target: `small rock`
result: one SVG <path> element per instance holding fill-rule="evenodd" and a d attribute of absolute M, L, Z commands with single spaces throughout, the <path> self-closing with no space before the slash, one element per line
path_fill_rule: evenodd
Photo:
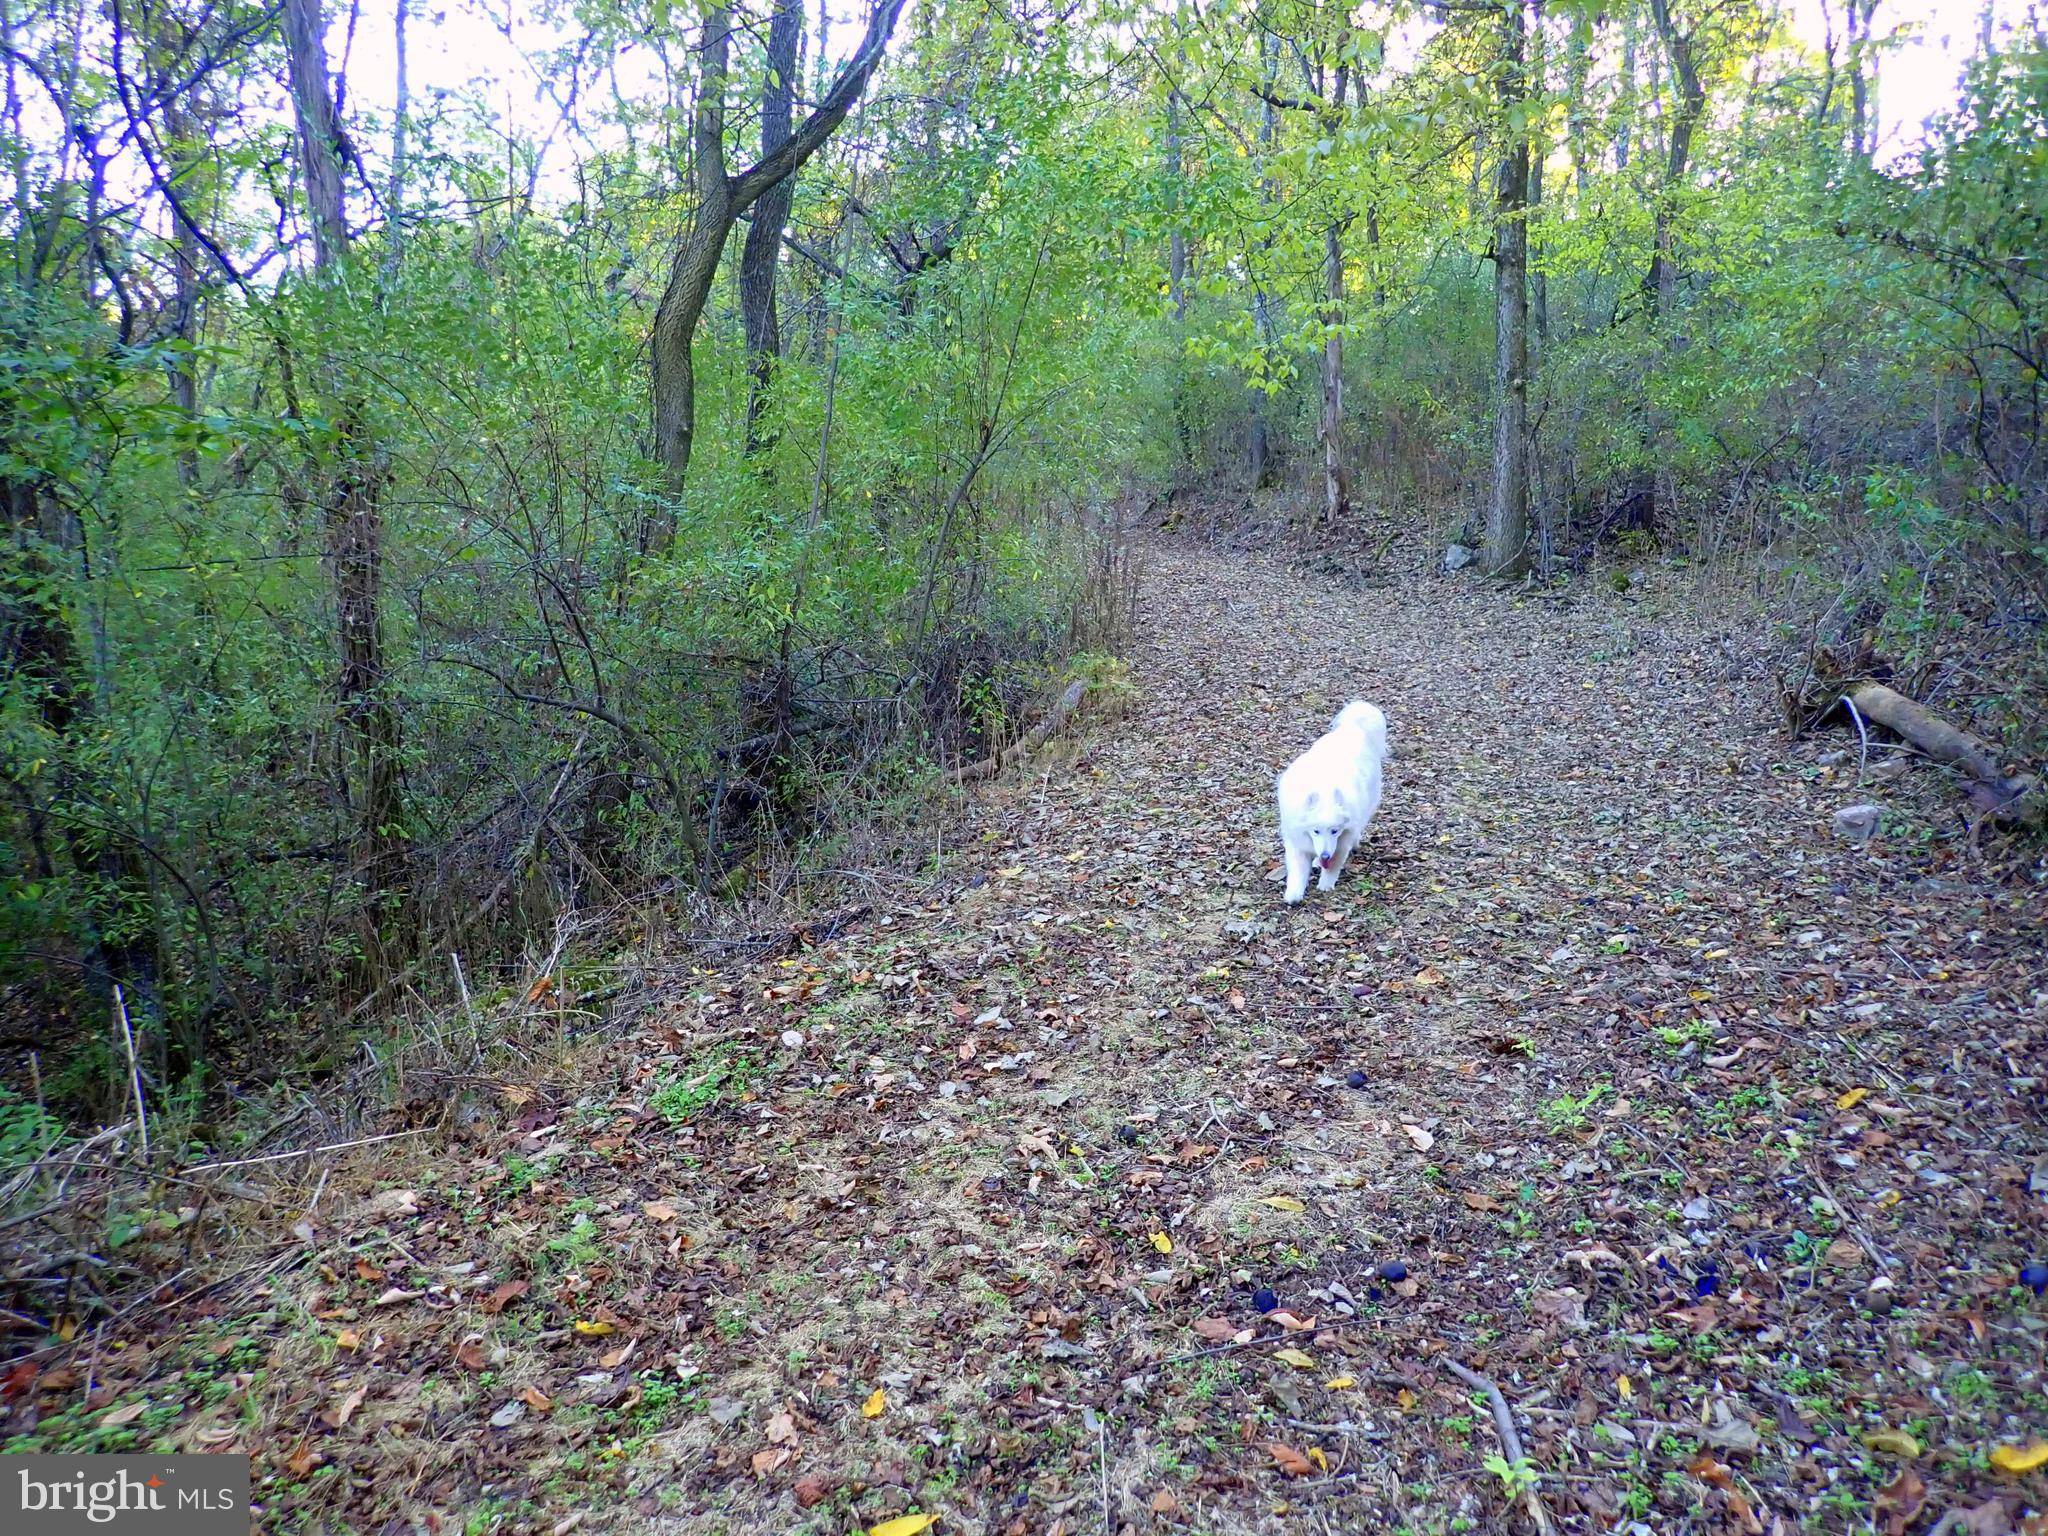
<path fill-rule="evenodd" d="M 801 1032 L 792 1029 L 784 1031 L 781 1035 L 781 1043 L 787 1048 L 793 1050 L 799 1049 L 805 1044 L 805 1038 Z"/>
<path fill-rule="evenodd" d="M 501 1428 L 508 1428 L 518 1423 L 525 1417 L 527 1410 L 525 1404 L 517 1399 L 506 1403 L 492 1414 L 489 1421 L 492 1427 Z"/>
<path fill-rule="evenodd" d="M 2048 1292 L 2048 1263 L 2037 1261 L 2026 1265 L 2020 1272 L 2019 1277 L 2020 1283 L 2031 1289 L 2037 1297 Z"/>
<path fill-rule="evenodd" d="M 1684 1219 L 1689 1223 L 1704 1224 L 1713 1218 L 1713 1205 L 1709 1198 L 1703 1195 L 1694 1198 L 1685 1204 L 1681 1213 Z"/>
<path fill-rule="evenodd" d="M 1859 804 L 1841 808 L 1834 813 L 1831 822 L 1832 829 L 1836 836 L 1859 847 L 1867 844 L 1878 831 L 1884 808 L 1875 804 Z"/>
<path fill-rule="evenodd" d="M 1366 1074 L 1360 1070 L 1352 1070 L 1347 1075 L 1346 1080 L 1347 1086 L 1356 1089 L 1363 1089 L 1367 1084 Z"/>
<path fill-rule="evenodd" d="M 1263 1315 L 1274 1311 L 1280 1306 L 1276 1293 L 1269 1288 L 1261 1287 L 1254 1292 L 1253 1299 L 1254 1308 Z"/>
<path fill-rule="evenodd" d="M 1379 1278 L 1390 1283 L 1398 1283 L 1408 1278 L 1408 1269 L 1404 1262 L 1393 1260 L 1380 1264 L 1375 1272 Z"/>
<path fill-rule="evenodd" d="M 1117 1140 L 1126 1145 L 1136 1145 L 1140 1135 L 1134 1126 L 1128 1124 L 1118 1125 L 1115 1133 Z"/>
<path fill-rule="evenodd" d="M 1462 544 L 1452 543 L 1446 548 L 1443 559 L 1443 567 L 1446 572 L 1456 572 L 1469 566 L 1478 558 L 1477 552 Z"/>

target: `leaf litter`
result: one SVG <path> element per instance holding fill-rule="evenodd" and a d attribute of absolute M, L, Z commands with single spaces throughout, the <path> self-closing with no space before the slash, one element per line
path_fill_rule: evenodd
<path fill-rule="evenodd" d="M 183 1402 L 163 1444 L 252 1451 L 267 1518 L 356 1529 L 449 1528 L 487 1492 L 539 1529 L 1063 1532 L 1536 1529 L 1719 1532 L 1946 1529 L 2045 1536 L 2048 1309 L 2016 1276 L 2048 1251 L 2047 1018 L 2040 888 L 1990 877 L 1941 841 L 1844 847 L 1826 831 L 1840 789 L 1816 751 L 1776 736 L 1755 627 L 1694 614 L 1686 590 L 1517 598 L 1418 570 L 1364 598 L 1263 558 L 1153 544 L 1131 709 L 1054 770 L 994 783 L 964 808 L 937 875 L 826 944 L 749 965 L 679 967 L 670 991 L 415 1167 L 361 1160 L 354 1227 L 291 1240 L 303 1260 L 234 1317 L 203 1300 L 166 1309 L 156 1327 L 257 1339 L 268 1365 L 245 1427 L 203 1395 L 169 1395 L 189 1348 L 160 1335 L 100 1357 L 93 1407 L 125 1427 L 148 1401 Z M 1270 776 L 1355 692 L 1386 708 L 1396 749 L 1383 816 L 1342 884 L 1287 911 L 1271 886 Z M 1511 1465 L 1489 1408 L 1448 1364 L 1497 1384 L 1525 1458 Z M 31 1384 L 31 1415 L 84 1390 Z"/>

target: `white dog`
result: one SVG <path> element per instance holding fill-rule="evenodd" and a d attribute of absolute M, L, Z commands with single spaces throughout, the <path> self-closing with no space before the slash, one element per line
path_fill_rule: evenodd
<path fill-rule="evenodd" d="M 1331 890 L 1382 802 L 1383 764 L 1388 756 L 1385 717 L 1376 706 L 1359 700 L 1344 707 L 1324 734 L 1281 773 L 1277 785 L 1278 815 L 1286 862 L 1285 901 L 1291 904 L 1304 899 L 1311 866 L 1319 870 L 1318 890 Z"/>

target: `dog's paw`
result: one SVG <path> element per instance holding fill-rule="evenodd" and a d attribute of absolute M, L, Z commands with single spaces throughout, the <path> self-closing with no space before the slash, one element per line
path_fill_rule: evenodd
<path fill-rule="evenodd" d="M 1306 891 L 1290 891 L 1284 894 L 1284 902 L 1290 905 L 1299 904 L 1304 900 Z"/>

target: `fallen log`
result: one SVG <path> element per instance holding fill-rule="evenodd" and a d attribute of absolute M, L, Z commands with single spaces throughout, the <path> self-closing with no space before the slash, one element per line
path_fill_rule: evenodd
<path fill-rule="evenodd" d="M 1974 805 L 1994 818 L 2030 825 L 2039 824 L 2048 813 L 2048 798 L 2034 774 L 2005 775 L 1997 754 L 1984 742 L 1946 721 L 1914 701 L 1882 684 L 1865 683 L 1850 688 L 1842 697 L 1859 718 L 1882 725 L 1928 756 L 1960 771 L 1966 776 L 1966 789 Z"/>
<path fill-rule="evenodd" d="M 1086 680 L 1076 679 L 1068 685 L 1047 715 L 1026 735 L 996 754 L 953 770 L 949 776 L 954 784 L 965 784 L 993 777 L 1022 757 L 1034 751 L 1065 725 L 1079 708 L 1089 690 Z"/>

